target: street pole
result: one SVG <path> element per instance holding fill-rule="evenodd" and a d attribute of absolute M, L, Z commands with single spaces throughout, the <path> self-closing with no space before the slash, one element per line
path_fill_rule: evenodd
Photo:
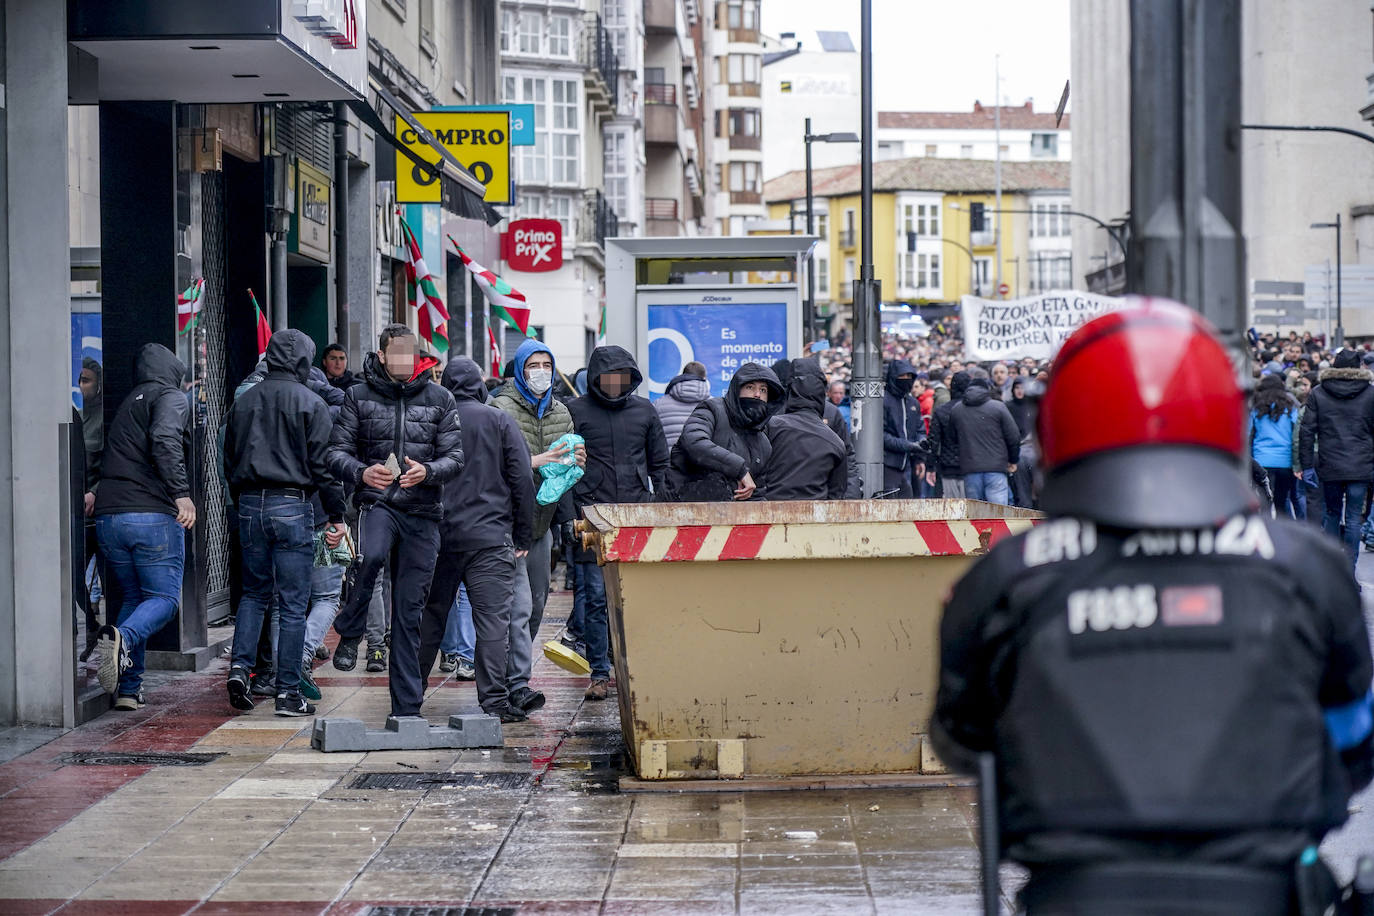
<path fill-rule="evenodd" d="M 1341 214 L 1338 213 L 1335 221 L 1336 241 L 1336 300 L 1337 312 L 1335 336 L 1336 336 L 1336 347 L 1344 347 L 1344 335 L 1342 305 L 1341 234 Z"/>
<path fill-rule="evenodd" d="M 854 284 L 855 335 L 853 351 L 852 424 L 864 496 L 871 498 L 883 488 L 883 402 L 881 329 L 878 312 L 881 296 L 879 281 L 875 279 L 872 258 L 872 167 L 873 155 L 872 0 L 861 0 L 861 211 L 861 258 L 860 275 Z"/>
<path fill-rule="evenodd" d="M 815 298 L 814 247 L 808 251 L 807 268 L 807 293 L 803 316 L 805 329 L 813 344 L 817 339 L 817 328 Z M 814 235 L 813 198 L 811 143 L 811 119 L 806 117 L 804 128 L 806 203 L 806 232 L 808 236 Z"/>
<path fill-rule="evenodd" d="M 1000 136 L 1000 54 L 995 56 L 995 69 L 996 91 L 994 99 L 996 153 L 995 158 L 995 207 L 997 212 L 994 223 L 994 232 L 996 265 L 995 276 L 995 288 L 1001 297 L 1000 288 L 1003 281 L 1002 242 L 1000 230 L 1002 203 L 1002 162 Z"/>

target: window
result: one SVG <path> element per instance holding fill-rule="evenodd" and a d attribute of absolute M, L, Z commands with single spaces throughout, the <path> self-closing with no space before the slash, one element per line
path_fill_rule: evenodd
<path fill-rule="evenodd" d="M 503 93 L 506 101 L 533 104 L 535 116 L 535 142 L 533 146 L 516 147 L 518 154 L 518 181 L 539 184 L 548 183 L 549 136 L 547 102 L 547 80 L 542 78 L 505 76 Z"/>
<path fill-rule="evenodd" d="M 844 259 L 844 283 L 847 289 L 851 288 L 856 276 L 855 271 L 855 258 L 849 257 Z"/>
<path fill-rule="evenodd" d="M 936 144 L 925 144 L 925 157 L 936 157 L 938 149 Z"/>
<path fill-rule="evenodd" d="M 512 53 L 517 45 L 517 16 L 514 11 L 502 10 L 500 50 L 506 53 Z"/>
<path fill-rule="evenodd" d="M 916 286 L 923 289 L 933 288 L 937 289 L 941 287 L 940 270 L 940 256 L 936 254 L 917 254 L 916 258 L 917 262 L 917 277 Z"/>
<path fill-rule="evenodd" d="M 1058 152 L 1058 138 L 1057 133 L 1034 133 L 1031 137 L 1031 157 L 1036 158 L 1057 158 Z"/>
<path fill-rule="evenodd" d="M 1070 205 L 1066 203 L 1054 204 L 1039 203 L 1032 206 L 1033 214 L 1030 227 L 1030 233 L 1032 237 L 1063 237 L 1070 234 L 1068 210 Z"/>
<path fill-rule="evenodd" d="M 972 158 L 973 154 L 973 146 L 970 144 L 965 144 L 960 146 L 960 154 L 961 158 Z"/>
<path fill-rule="evenodd" d="M 578 81 L 555 79 L 552 83 L 552 152 L 553 162 L 552 181 L 577 184 L 580 180 L 578 161 L 580 144 L 579 123 L 579 109 L 580 103 Z"/>
<path fill-rule="evenodd" d="M 820 238 L 828 238 L 828 214 L 824 212 L 814 212 L 814 225 L 816 230 L 815 234 Z"/>
<path fill-rule="evenodd" d="M 981 293 L 990 291 L 991 259 L 984 257 L 979 257 L 974 260 L 974 280 L 976 292 Z"/>
<path fill-rule="evenodd" d="M 604 137 L 603 145 L 604 161 L 605 191 L 608 202 L 621 218 L 629 218 L 629 165 L 626 134 L 622 132 L 607 132 Z"/>
<path fill-rule="evenodd" d="M 727 7 L 727 27 L 732 30 L 742 29 L 747 30 L 756 30 L 758 26 L 758 0 L 729 0 Z"/>
<path fill-rule="evenodd" d="M 547 218 L 560 220 L 565 238 L 573 237 L 572 215 L 573 211 L 573 201 L 569 196 L 553 195 L 549 200 Z"/>
<path fill-rule="evenodd" d="M 572 56 L 572 19 L 567 16 L 554 15 L 550 18 L 548 52 L 549 56 L 568 58 Z"/>
<path fill-rule="evenodd" d="M 760 193 L 762 189 L 760 178 L 760 163 L 754 162 L 734 162 L 729 165 L 730 185 L 730 191 Z"/>
<path fill-rule="evenodd" d="M 541 218 L 544 214 L 544 196 L 536 194 L 522 194 L 517 197 L 516 212 L 517 218 L 521 219 L 530 218 Z"/>
<path fill-rule="evenodd" d="M 829 281 L 828 258 L 817 257 L 814 262 L 816 274 L 816 296 L 822 299 L 828 300 L 830 296 Z"/>
<path fill-rule="evenodd" d="M 519 53 L 537 55 L 541 53 L 542 15 L 535 12 L 523 12 L 519 14 L 518 39 L 517 49 Z"/>
<path fill-rule="evenodd" d="M 903 204 L 902 209 L 901 231 L 905 234 L 915 233 L 919 238 L 938 238 L 940 234 L 940 204 Z M 900 248 L 906 246 L 906 238 L 898 239 Z"/>
<path fill-rule="evenodd" d="M 731 54 L 726 57 L 726 71 L 725 78 L 727 83 L 760 83 L 760 66 L 761 58 L 755 55 Z"/>
<path fill-rule="evenodd" d="M 901 288 L 909 289 L 916 287 L 916 265 L 917 255 L 909 253 L 904 253 L 901 257 L 902 273 L 899 284 Z"/>
<path fill-rule="evenodd" d="M 761 122 L 760 111 L 756 109 L 730 109 L 729 114 L 729 136 L 740 136 L 755 137 L 760 135 Z"/>

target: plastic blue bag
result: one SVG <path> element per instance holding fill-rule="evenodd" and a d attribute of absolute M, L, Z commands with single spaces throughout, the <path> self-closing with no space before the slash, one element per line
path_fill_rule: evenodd
<path fill-rule="evenodd" d="M 540 474 L 544 478 L 539 488 L 536 499 L 540 505 L 550 505 L 556 503 L 582 478 L 584 471 L 576 462 L 574 451 L 576 447 L 584 445 L 584 438 L 575 434 L 566 434 L 554 442 L 550 448 L 551 451 L 566 445 L 569 451 L 563 458 L 540 467 Z"/>

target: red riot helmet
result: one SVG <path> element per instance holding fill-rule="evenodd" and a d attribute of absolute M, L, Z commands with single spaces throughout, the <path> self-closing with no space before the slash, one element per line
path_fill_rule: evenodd
<path fill-rule="evenodd" d="M 1081 516 L 1106 525 L 1131 528 L 1209 527 L 1235 514 L 1254 510 L 1258 504 L 1240 469 L 1245 449 L 1243 397 L 1232 365 L 1212 328 L 1198 313 L 1174 301 L 1139 297 L 1124 308 L 1091 321 L 1071 335 L 1055 358 L 1036 420 L 1041 462 L 1046 475 L 1040 504 L 1049 514 Z"/>

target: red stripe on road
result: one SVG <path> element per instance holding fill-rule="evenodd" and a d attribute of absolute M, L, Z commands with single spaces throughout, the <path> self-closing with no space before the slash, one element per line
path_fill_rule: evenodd
<path fill-rule="evenodd" d="M 645 527 L 641 528 L 620 528 L 605 557 L 609 561 L 634 562 L 639 559 L 652 533 L 652 528 Z"/>
<path fill-rule="evenodd" d="M 972 525 L 981 534 L 990 534 L 989 548 L 993 546 L 1011 534 L 1009 527 L 1004 520 L 996 519 L 985 519 L 983 520 L 972 520 Z"/>
<path fill-rule="evenodd" d="M 920 535 L 926 543 L 932 555 L 941 556 L 962 555 L 966 552 L 964 547 L 954 535 L 949 523 L 942 521 L 916 521 L 914 523 Z"/>
<path fill-rule="evenodd" d="M 719 555 L 718 560 L 753 559 L 757 556 L 763 542 L 772 527 L 766 524 L 759 525 L 737 525 L 733 527 Z"/>
<path fill-rule="evenodd" d="M 705 539 L 711 530 L 711 526 L 682 526 L 678 528 L 676 537 L 665 553 L 664 561 L 670 562 L 689 561 L 695 559 Z"/>

